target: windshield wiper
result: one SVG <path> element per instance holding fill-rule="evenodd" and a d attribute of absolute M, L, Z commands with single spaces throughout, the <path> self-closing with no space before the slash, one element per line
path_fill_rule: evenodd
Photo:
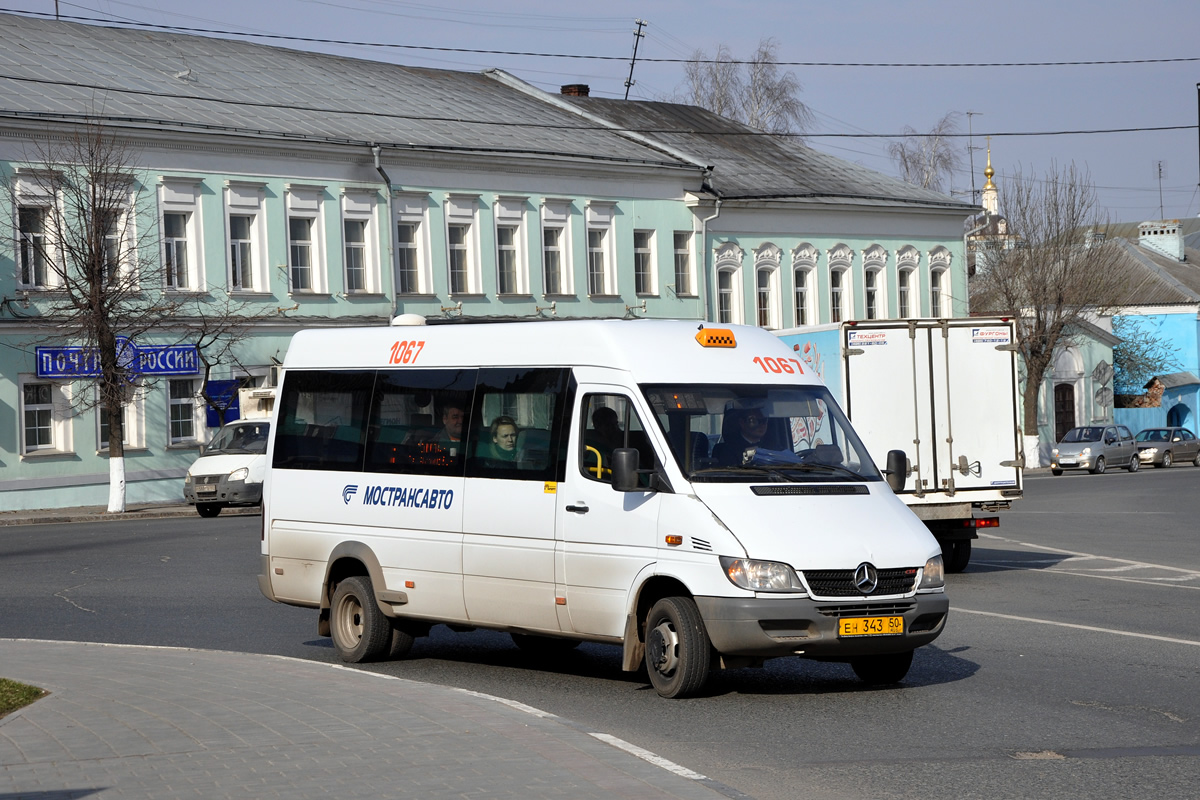
<path fill-rule="evenodd" d="M 777 467 L 772 467 L 769 469 L 788 470 L 797 470 L 808 471 L 829 470 L 836 471 L 859 480 L 869 480 L 869 478 L 849 468 L 839 464 L 815 463 L 804 463 L 781 465 Z"/>

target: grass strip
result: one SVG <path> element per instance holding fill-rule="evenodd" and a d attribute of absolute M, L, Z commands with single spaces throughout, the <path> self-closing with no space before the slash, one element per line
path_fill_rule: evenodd
<path fill-rule="evenodd" d="M 30 704 L 48 694 L 45 690 L 0 677 L 0 717 L 4 717 L 10 713 Z"/>

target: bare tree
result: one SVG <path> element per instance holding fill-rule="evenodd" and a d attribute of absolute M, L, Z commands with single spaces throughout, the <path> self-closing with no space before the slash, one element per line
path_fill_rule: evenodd
<path fill-rule="evenodd" d="M 1147 329 L 1147 321 L 1119 315 L 1112 318 L 1112 332 L 1122 340 L 1114 348 L 1115 391 L 1119 394 L 1140 394 L 1148 381 L 1155 376 L 1179 370 L 1180 366 L 1176 357 L 1177 349 Z"/>
<path fill-rule="evenodd" d="M 710 59 L 705 51 L 697 50 L 685 65 L 685 80 L 682 92 L 676 92 L 676 99 L 700 106 L 720 115 L 770 133 L 804 133 L 812 124 L 812 111 L 798 98 L 803 88 L 793 72 L 780 72 L 777 55 L 778 44 L 772 38 L 763 38 L 751 59 L 744 62 L 737 60 L 726 44 L 718 45 L 714 56 Z"/>
<path fill-rule="evenodd" d="M 214 370 L 220 366 L 229 366 L 234 373 L 248 374 L 249 370 L 239 361 L 239 348 L 246 335 L 263 322 L 277 317 L 275 312 L 257 310 L 249 304 L 235 301 L 226 294 L 224 298 L 205 305 L 197 303 L 192 310 L 192 316 L 182 323 L 190 342 L 196 346 L 202 373 L 200 395 L 207 407 L 216 411 L 220 425 L 226 424 L 233 397 L 220 396 L 212 390 L 211 382 Z"/>
<path fill-rule="evenodd" d="M 1104 242 L 1108 221 L 1098 209 L 1095 189 L 1089 174 L 1073 165 L 1061 170 L 1055 165 L 1040 179 L 1019 172 L 1008 181 L 1001 202 L 1011 230 L 1019 238 L 1013 246 L 996 251 L 979 265 L 971 286 L 973 311 L 1010 316 L 1016 321 L 1018 350 L 1024 365 L 1023 423 L 1026 436 L 1037 436 L 1039 391 L 1059 347 L 1073 344 L 1078 331 L 1098 315 L 1110 310 L 1126 289 L 1126 279 L 1116 267 L 1120 257 L 1116 245 Z"/>
<path fill-rule="evenodd" d="M 921 134 L 908 125 L 903 130 L 904 138 L 889 145 L 889 152 L 900 171 L 902 178 L 906 181 L 924 188 L 942 191 L 946 188 L 954 172 L 960 165 L 961 155 L 952 145 L 951 134 L 956 134 L 961 114 L 951 111 L 938 121 L 929 133 Z"/>

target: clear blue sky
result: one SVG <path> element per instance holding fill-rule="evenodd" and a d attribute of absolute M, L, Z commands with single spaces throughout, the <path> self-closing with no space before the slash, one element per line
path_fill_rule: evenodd
<path fill-rule="evenodd" d="M 749 57 L 763 36 L 777 39 L 779 61 L 853 63 L 1006 63 L 1141 60 L 1200 58 L 1200 1 L 1184 0 L 1156 2 L 1055 0 L 967 3 L 944 0 L 757 0 L 745 3 L 714 0 L 578 3 L 514 0 L 500 2 L 362 0 L 58 0 L 58 11 L 66 16 L 251 33 L 401 45 L 610 57 L 606 60 L 455 52 L 264 39 L 257 41 L 412 65 L 464 70 L 498 67 L 551 92 L 566 83 L 588 83 L 596 96 L 623 97 L 638 17 L 646 22 L 630 97 L 662 100 L 681 86 L 683 65 L 649 60 L 688 58 L 697 48 L 711 53 L 723 42 L 739 57 Z M 887 153 L 888 140 L 822 137 L 818 134 L 898 134 L 906 125 L 925 132 L 948 111 L 972 112 L 975 187 L 982 187 L 986 136 L 992 133 L 992 159 L 999 185 L 1016 170 L 1039 175 L 1053 163 L 1086 166 L 1112 221 L 1160 219 L 1160 191 L 1155 162 L 1166 162 L 1161 187 L 1163 217 L 1200 216 L 1200 135 L 1197 130 L 1200 61 L 1080 66 L 901 67 L 792 66 L 804 89 L 801 98 L 816 114 L 810 145 L 883 172 L 897 172 Z M 1006 136 L 1000 134 L 1167 127 L 1188 126 L 1183 130 L 1093 134 Z M 55 0 L 0 0 L 0 9 L 54 13 Z M 958 142 L 964 162 L 952 188 L 966 198 L 972 184 L 966 138 Z M 959 130 L 969 132 L 965 115 Z"/>

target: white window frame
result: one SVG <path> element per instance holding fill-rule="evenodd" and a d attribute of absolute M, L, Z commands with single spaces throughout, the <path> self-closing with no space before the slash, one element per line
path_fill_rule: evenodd
<path fill-rule="evenodd" d="M 343 294 L 365 295 L 382 293 L 380 259 L 379 233 L 377 225 L 378 198 L 375 190 L 344 188 L 341 195 L 341 221 Z M 359 254 L 362 260 L 362 287 L 355 289 L 350 288 L 350 254 L 353 250 Z M 362 224 L 363 242 L 351 244 L 346 237 L 347 223 Z"/>
<path fill-rule="evenodd" d="M 827 261 L 829 265 L 829 310 L 831 323 L 846 321 L 852 319 L 854 314 L 852 268 L 853 270 L 853 251 L 845 244 L 839 244 L 827 251 Z"/>
<path fill-rule="evenodd" d="M 496 285 L 497 295 L 513 296 L 530 294 L 529 280 L 527 236 L 525 221 L 528 197 L 497 197 L 493 211 L 495 230 L 496 254 Z M 501 268 L 504 253 L 511 253 L 513 274 L 511 287 L 503 287 Z M 502 230 L 511 233 L 512 239 L 511 244 L 505 245 L 501 244 Z"/>
<path fill-rule="evenodd" d="M 781 310 L 780 269 L 782 258 L 782 250 L 772 243 L 765 243 L 753 251 L 755 264 L 754 275 L 754 293 L 755 325 L 768 329 L 777 329 L 781 327 L 782 314 Z"/>
<path fill-rule="evenodd" d="M 954 316 L 953 303 L 953 293 L 951 284 L 952 274 L 950 270 L 951 254 L 946 248 L 939 246 L 928 253 L 930 278 L 929 307 L 929 316 L 935 318 L 948 318 Z"/>
<path fill-rule="evenodd" d="M 57 267 L 58 256 L 54 243 L 54 227 L 63 211 L 60 198 L 52 195 L 46 191 L 47 183 L 53 180 L 51 172 L 43 170 L 31 170 L 18 167 L 13 185 L 13 230 L 19 233 L 20 229 L 19 211 L 23 208 L 37 208 L 43 210 L 46 279 L 44 283 L 22 282 L 21 247 L 19 243 L 15 254 L 17 287 L 22 290 L 41 291 L 56 288 L 62 285 L 62 277 Z"/>
<path fill-rule="evenodd" d="M 573 266 L 571 239 L 571 201 L 546 198 L 543 202 L 540 210 L 542 233 L 541 240 L 541 275 L 543 291 L 543 297 L 568 296 L 574 295 Z M 557 287 L 551 286 L 547 274 L 547 259 L 546 232 L 551 230 L 557 231 L 557 250 L 559 258 L 559 282 Z"/>
<path fill-rule="evenodd" d="M 423 193 L 396 193 L 393 197 L 393 233 L 395 237 L 395 255 L 393 265 L 393 286 L 396 294 L 408 296 L 432 293 L 432 282 L 428 217 L 429 197 Z M 401 255 L 402 251 L 407 252 L 411 261 L 411 276 L 414 280 L 411 285 L 402 288 L 401 271 L 404 260 Z M 413 235 L 411 243 L 401 242 L 400 229 L 401 225 L 412 226 Z"/>
<path fill-rule="evenodd" d="M 673 234 L 673 268 L 674 282 L 670 287 L 674 292 L 676 296 L 695 296 L 694 260 L 692 256 L 692 246 L 694 238 L 694 231 L 681 231 L 675 230 Z"/>
<path fill-rule="evenodd" d="M 908 245 L 899 250 L 896 257 L 897 265 L 897 314 L 899 318 L 917 318 L 922 316 L 920 305 L 921 297 L 919 273 L 920 256 L 915 247 Z"/>
<path fill-rule="evenodd" d="M 199 391 L 201 381 L 196 378 L 169 378 L 166 382 L 168 411 L 166 420 L 167 426 L 167 440 L 170 445 L 188 445 L 197 443 L 201 441 L 201 432 L 204 427 L 204 404 L 202 396 Z M 185 406 L 190 406 L 190 416 L 192 427 L 192 436 L 175 436 L 172 428 L 174 421 L 172 412 L 176 407 Z M 188 382 L 190 394 L 185 398 L 177 398 L 172 395 L 173 385 Z"/>
<path fill-rule="evenodd" d="M 145 449 L 145 389 L 140 383 L 131 387 L 129 401 L 123 406 L 124 418 L 124 446 L 125 450 Z M 102 419 L 105 410 L 100 401 L 98 388 L 95 392 L 96 403 L 94 416 L 97 454 L 104 454 L 108 453 L 108 446 L 102 437 L 103 426 Z"/>
<path fill-rule="evenodd" d="M 615 204 L 606 202 L 589 202 L 586 211 L 587 290 L 590 297 L 612 297 L 619 296 L 620 290 L 617 281 L 615 250 Z M 596 277 L 599 277 L 600 285 L 596 285 Z M 598 247 L 597 240 L 592 234 L 598 234 Z"/>
<path fill-rule="evenodd" d="M 270 292 L 270 278 L 267 254 L 266 218 L 264 205 L 265 185 L 257 182 L 227 181 L 224 190 L 224 229 L 226 273 L 226 285 L 230 294 L 266 294 Z M 234 285 L 234 272 L 235 266 L 233 252 L 234 243 L 231 217 L 248 217 L 250 221 L 248 226 L 249 246 L 244 249 L 250 256 L 249 287 L 243 277 L 241 285 Z"/>
<path fill-rule="evenodd" d="M 890 317 L 886 279 L 886 267 L 887 253 L 882 246 L 875 244 L 862 251 L 864 284 L 863 291 L 863 309 L 864 317 L 869 320 L 885 319 Z"/>
<path fill-rule="evenodd" d="M 742 324 L 744 308 L 742 286 L 742 265 L 745 253 L 736 243 L 728 242 L 719 246 L 714 253 L 714 265 L 715 321 L 721 324 Z M 727 311 L 727 318 L 723 318 L 723 311 Z M 727 288 L 721 285 L 727 280 Z M 723 299 L 727 300 L 726 304 L 721 303 Z"/>
<path fill-rule="evenodd" d="M 201 184 L 198 179 L 161 176 L 157 187 L 158 211 L 162 243 L 163 286 L 166 291 L 179 292 L 201 292 L 207 289 L 202 267 L 205 262 L 203 248 L 201 206 L 200 201 Z M 181 243 L 184 249 L 186 266 L 183 272 L 183 285 L 178 285 L 178 281 L 172 281 L 172 275 L 167 268 L 169 260 L 167 252 L 175 244 Z M 185 218 L 182 241 L 168 240 L 165 217 L 169 214 L 182 214 Z"/>
<path fill-rule="evenodd" d="M 73 453 L 73 432 L 71 408 L 71 387 L 69 383 L 39 378 L 33 374 L 19 374 L 18 379 L 18 397 L 20 404 L 20 446 L 22 456 Z M 45 445 L 30 445 L 27 440 L 25 386 L 33 384 L 45 384 L 50 386 L 50 401 L 46 410 L 50 411 L 50 430 L 51 442 Z M 42 410 L 41 403 L 34 410 Z"/>
<path fill-rule="evenodd" d="M 794 248 L 791 253 L 792 279 L 792 303 L 793 321 L 796 326 L 814 325 L 819 323 L 819 292 L 817 266 L 819 251 L 810 243 L 804 242 Z M 801 285 L 804 289 L 803 296 L 799 295 Z"/>
<path fill-rule="evenodd" d="M 447 292 L 451 296 L 477 295 L 482 294 L 478 216 L 479 195 L 449 194 L 445 201 L 445 239 L 447 252 L 446 265 Z M 455 287 L 452 273 L 451 240 L 451 228 L 465 225 L 466 230 L 461 250 L 464 254 L 463 275 L 464 285 Z"/>
<path fill-rule="evenodd" d="M 286 219 L 286 231 L 289 294 L 319 295 L 329 294 L 328 271 L 325 242 L 324 207 L 325 187 L 320 185 L 288 184 L 285 191 Z M 297 288 L 295 280 L 299 266 L 295 263 L 294 243 L 307 241 L 292 238 L 292 222 L 307 220 L 309 236 L 307 248 L 310 262 L 308 268 L 309 287 Z"/>
<path fill-rule="evenodd" d="M 129 287 L 136 288 L 140 286 L 136 245 L 137 239 L 136 226 L 137 222 L 136 215 L 130 212 L 135 206 L 135 198 L 132 185 L 126 191 L 120 207 L 111 209 L 116 212 L 113 224 L 116 230 L 109 230 L 105 235 L 105 249 L 114 248 L 116 253 L 116 261 L 113 274 L 104 276 L 105 282 L 114 277 L 118 277 L 122 283 L 127 282 Z"/>
<path fill-rule="evenodd" d="M 26 202 L 20 202 L 14 210 L 15 220 L 14 228 L 17 232 L 16 262 L 16 271 L 17 285 L 19 289 L 36 291 L 49 289 L 55 276 L 50 249 L 53 239 L 48 230 L 52 222 L 51 206 Z M 21 227 L 21 213 L 28 210 L 39 212 L 41 219 L 41 231 L 28 237 Z M 38 262 L 40 258 L 42 278 L 38 279 Z"/>
<path fill-rule="evenodd" d="M 634 229 L 633 236 L 634 288 L 636 296 L 658 296 L 658 276 L 656 247 L 657 239 L 655 229 Z M 639 239 L 644 239 L 643 243 L 639 246 Z M 639 269 L 642 273 L 639 277 Z"/>

